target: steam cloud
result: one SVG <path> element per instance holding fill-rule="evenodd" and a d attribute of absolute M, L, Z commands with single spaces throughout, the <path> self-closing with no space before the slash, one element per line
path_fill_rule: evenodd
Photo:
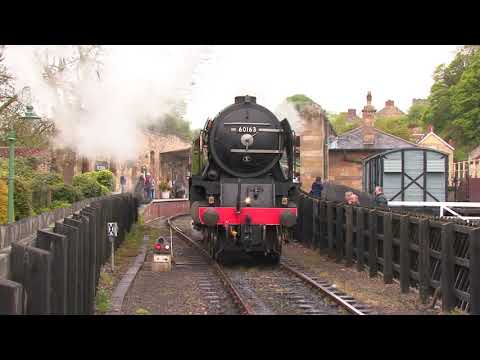
<path fill-rule="evenodd" d="M 7 46 L 5 56 L 6 65 L 16 78 L 16 87 L 19 91 L 25 86 L 30 86 L 36 112 L 53 120 L 59 133 L 55 143 L 58 147 L 70 147 L 82 156 L 93 157 L 101 155 L 114 157 L 119 160 L 135 159 L 138 153 L 140 138 L 136 135 L 139 126 L 148 124 L 172 110 L 178 102 L 188 98 L 196 68 L 209 53 L 209 46 L 104 46 L 100 59 L 103 65 L 100 73 L 93 61 L 86 61 L 74 71 L 65 71 L 54 79 L 58 86 L 51 86 L 42 76 L 46 56 L 59 58 L 68 57 L 76 51 L 74 46 Z M 80 100 L 80 107 L 72 105 L 72 96 Z"/>

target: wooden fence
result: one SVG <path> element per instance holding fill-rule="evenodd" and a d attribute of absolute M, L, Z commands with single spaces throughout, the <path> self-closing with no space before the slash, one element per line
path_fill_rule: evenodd
<path fill-rule="evenodd" d="M 315 248 L 339 262 L 344 262 L 348 266 L 355 265 L 358 271 L 368 271 L 371 277 L 381 274 L 385 283 L 390 283 L 395 279 L 399 280 L 401 292 L 406 293 L 412 288 L 417 288 L 424 304 L 437 288 L 441 290 L 442 306 L 443 311 L 451 311 L 456 307 L 473 314 L 480 314 L 480 228 L 458 223 L 449 222 L 425 215 L 382 210 L 378 208 L 349 206 L 333 201 L 315 198 L 302 193 L 298 201 L 298 221 L 296 229 L 296 238 L 308 246 Z"/>
<path fill-rule="evenodd" d="M 118 236 L 115 240 L 115 248 L 124 241 L 126 234 L 138 217 L 138 201 L 130 194 L 121 194 L 95 200 L 85 207 L 60 221 L 56 221 L 53 228 L 37 230 L 35 238 L 27 245 L 20 241 L 12 242 L 10 256 L 10 280 L 0 280 L 0 314 L 93 314 L 95 310 L 95 296 L 100 274 L 100 268 L 111 255 L 111 246 L 107 238 L 106 222 L 118 222 Z"/>
<path fill-rule="evenodd" d="M 475 178 L 480 178 L 480 159 L 474 159 L 476 160 L 463 161 L 454 163 L 452 168 L 450 172 L 450 178 L 455 179 L 463 179 L 468 177 Z"/>

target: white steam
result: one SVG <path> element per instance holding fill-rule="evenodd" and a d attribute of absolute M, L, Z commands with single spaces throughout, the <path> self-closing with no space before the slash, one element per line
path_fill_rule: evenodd
<path fill-rule="evenodd" d="M 6 64 L 16 78 L 16 87 L 19 92 L 25 85 L 30 87 L 36 112 L 53 120 L 59 133 L 56 143 L 57 147 L 70 147 L 81 155 L 89 157 L 102 156 L 113 156 L 119 160 L 136 159 L 140 146 L 138 132 L 139 127 L 158 119 L 188 97 L 196 68 L 208 54 L 209 48 L 205 46 L 103 46 L 102 51 L 96 58 L 97 62 L 87 58 L 76 66 L 68 67 L 68 59 L 78 56 L 78 46 L 7 46 L 5 56 Z M 58 64 L 59 58 L 67 58 L 67 70 L 59 72 L 48 81 L 42 76 L 45 63 Z"/>
<path fill-rule="evenodd" d="M 275 110 L 274 113 L 281 122 L 285 118 L 289 121 L 290 125 L 297 135 L 300 135 L 304 129 L 303 120 L 293 104 L 285 99 Z"/>

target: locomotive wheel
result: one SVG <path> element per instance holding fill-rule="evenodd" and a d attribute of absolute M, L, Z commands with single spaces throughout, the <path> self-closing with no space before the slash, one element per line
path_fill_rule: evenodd
<path fill-rule="evenodd" d="M 280 261 L 282 250 L 282 246 L 280 233 L 280 229 L 275 226 L 267 226 L 266 233 L 267 243 L 272 244 L 272 253 L 268 256 L 267 260 L 269 264 L 277 265 Z"/>

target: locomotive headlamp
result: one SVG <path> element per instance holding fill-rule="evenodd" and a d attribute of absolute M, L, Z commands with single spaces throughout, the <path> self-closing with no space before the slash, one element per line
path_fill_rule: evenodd
<path fill-rule="evenodd" d="M 246 197 L 245 199 L 245 203 L 248 207 L 251 203 L 251 198 L 250 197 Z"/>
<path fill-rule="evenodd" d="M 288 197 L 282 197 L 281 203 L 283 204 L 281 205 L 287 206 L 288 204 Z"/>
<path fill-rule="evenodd" d="M 214 196 L 208 196 L 208 204 L 212 205 L 212 203 L 213 205 L 215 200 Z"/>

